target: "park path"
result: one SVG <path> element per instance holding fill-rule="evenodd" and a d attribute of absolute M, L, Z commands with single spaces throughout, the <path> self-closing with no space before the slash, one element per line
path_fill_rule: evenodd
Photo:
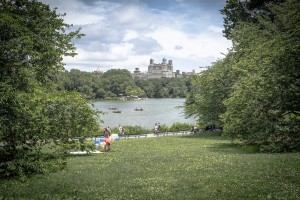
<path fill-rule="evenodd" d="M 178 132 L 166 132 L 155 134 L 154 133 L 148 134 L 132 135 L 130 135 L 120 136 L 121 139 L 127 139 L 144 138 L 151 138 L 155 137 L 170 136 L 175 136 L 184 135 L 195 134 L 190 131 L 182 131 Z"/>

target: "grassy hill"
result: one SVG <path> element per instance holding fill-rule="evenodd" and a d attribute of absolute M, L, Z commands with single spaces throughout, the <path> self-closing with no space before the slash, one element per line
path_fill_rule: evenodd
<path fill-rule="evenodd" d="M 0 199 L 215 199 L 300 199 L 300 153 L 278 154 L 272 154 L 254 153 L 248 149 L 244 149 L 230 143 L 230 141 L 222 138 L 215 133 L 202 133 L 202 134 L 151 138 L 131 139 L 124 139 L 113 144 L 111 152 L 86 156 L 68 156 L 68 167 L 64 171 L 43 175 L 34 175 L 25 183 L 21 183 L 15 180 L 0 180 Z"/>

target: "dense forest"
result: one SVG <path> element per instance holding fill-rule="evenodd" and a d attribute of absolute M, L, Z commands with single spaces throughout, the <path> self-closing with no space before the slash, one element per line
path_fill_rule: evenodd
<path fill-rule="evenodd" d="M 276 152 L 300 150 L 300 42 L 300 2 L 296 0 L 287 0 L 235 1 L 228 0 L 226 6 L 221 12 L 224 16 L 225 37 L 233 41 L 233 48 L 229 51 L 224 59 L 218 60 L 193 81 L 191 90 L 186 101 L 186 114 L 197 116 L 200 124 L 210 124 L 222 128 L 225 134 L 233 139 L 239 139 L 248 144 L 257 146 L 260 150 Z"/>
<path fill-rule="evenodd" d="M 62 71 L 58 73 L 50 75 L 50 78 L 56 86 L 56 90 L 76 91 L 81 93 L 88 99 L 116 99 L 123 96 L 134 96 L 152 98 L 185 98 L 190 88 L 193 77 L 177 78 L 172 78 L 150 79 L 146 80 L 139 78 L 133 78 L 128 70 L 124 69 L 111 69 L 101 75 L 90 72 L 83 72 L 77 69 L 73 69 L 69 71 Z"/>

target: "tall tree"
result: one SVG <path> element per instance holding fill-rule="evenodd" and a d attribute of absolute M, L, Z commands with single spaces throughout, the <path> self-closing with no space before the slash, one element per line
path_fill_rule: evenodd
<path fill-rule="evenodd" d="M 238 137 L 252 143 L 267 144 L 276 143 L 277 148 L 284 151 L 288 151 L 292 149 L 300 149 L 299 137 L 300 119 L 300 80 L 300 68 L 299 63 L 300 43 L 298 39 L 300 35 L 299 17 L 300 5 L 298 1 L 290 0 L 280 4 L 267 4 L 268 11 L 259 14 L 256 23 L 243 23 L 237 26 L 232 35 L 238 43 L 235 47 L 235 51 L 243 52 L 243 56 L 235 66 L 235 70 L 243 72 L 242 78 L 237 82 L 231 95 L 225 102 L 227 110 L 223 117 L 225 132 L 234 137 Z"/>
<path fill-rule="evenodd" d="M 232 85 L 238 80 L 238 76 L 233 71 L 232 67 L 237 57 L 236 53 L 230 52 L 225 59 L 219 60 L 213 64 L 207 69 L 201 73 L 199 77 L 193 80 L 192 83 L 191 89 L 187 97 L 185 104 L 185 114 L 188 116 L 194 116 L 198 118 L 199 123 L 204 126 L 209 125 L 214 125 L 218 127 L 222 127 L 222 123 L 220 120 L 219 116 L 224 113 L 226 109 L 223 102 L 230 94 Z"/>
<path fill-rule="evenodd" d="M 275 3 L 283 2 L 285 0 L 247 0 L 243 1 L 239 0 L 227 0 L 226 3 L 225 7 L 221 10 L 221 14 L 225 15 L 224 16 L 224 30 L 223 32 L 225 37 L 229 39 L 234 39 L 231 35 L 232 32 L 235 28 L 235 26 L 243 22 L 257 22 L 256 17 L 260 12 L 268 10 L 267 6 L 266 8 L 266 3 L 272 2 Z"/>
<path fill-rule="evenodd" d="M 56 13 L 56 10 L 50 10 L 49 6 L 34 0 L 0 0 L 0 100 L 0 155 L 1 159 L 0 172 L 0 176 L 18 175 L 22 176 L 26 173 L 37 172 L 43 171 L 46 165 L 42 163 L 44 157 L 41 150 L 41 141 L 50 139 L 65 138 L 66 132 L 73 133 L 69 136 L 86 134 L 87 125 L 91 125 L 90 132 L 95 131 L 97 125 L 94 113 L 85 100 L 79 96 L 74 94 L 61 94 L 56 92 L 53 88 L 49 79 L 49 75 L 57 72 L 63 68 L 62 56 L 75 56 L 75 47 L 71 40 L 83 36 L 78 32 L 81 30 L 67 31 L 70 26 L 63 21 L 63 15 Z M 70 128 L 72 123 L 77 123 L 78 130 L 66 129 L 67 128 L 62 125 L 66 123 Z M 91 123 L 85 124 L 88 119 L 91 119 Z M 56 107 L 57 103 L 63 105 L 62 107 Z M 58 120 L 64 115 L 64 120 Z M 74 105 L 82 103 L 79 107 Z M 72 116 L 77 116 L 76 120 Z M 79 134 L 79 129 L 83 131 Z M 82 115 L 87 119 L 81 118 Z"/>
<path fill-rule="evenodd" d="M 194 81 L 186 102 L 186 114 L 199 116 L 200 122 L 212 122 L 223 126 L 224 134 L 240 139 L 247 143 L 256 144 L 263 150 L 272 151 L 300 151 L 300 137 L 299 133 L 300 127 L 300 68 L 299 64 L 300 44 L 299 40 L 300 36 L 300 3 L 296 0 L 288 0 L 284 1 L 228 1 L 223 13 L 227 15 L 224 22 L 227 33 L 227 37 L 233 39 L 233 48 L 223 60 L 217 62 L 204 72 Z M 239 12 L 247 13 L 239 19 Z"/>

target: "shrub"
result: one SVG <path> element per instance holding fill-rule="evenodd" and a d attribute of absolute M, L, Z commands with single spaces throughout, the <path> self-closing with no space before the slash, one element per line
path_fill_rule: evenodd
<path fill-rule="evenodd" d="M 144 134 L 151 133 L 151 130 L 149 130 L 140 126 L 124 126 L 125 131 L 125 135 L 133 135 Z"/>
<path fill-rule="evenodd" d="M 188 123 L 174 123 L 169 129 L 169 131 L 173 132 L 177 131 L 181 131 L 192 130 L 190 129 L 194 126 Z"/>

